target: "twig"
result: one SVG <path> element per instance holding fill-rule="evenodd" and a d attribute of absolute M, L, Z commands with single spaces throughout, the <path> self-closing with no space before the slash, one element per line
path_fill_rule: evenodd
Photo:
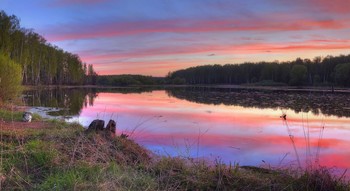
<path fill-rule="evenodd" d="M 286 120 L 283 120 L 285 125 L 286 125 L 289 136 L 293 146 L 293 148 L 297 158 L 297 163 L 298 161 L 299 168 L 301 168 L 301 164 L 299 155 L 296 148 L 294 140 L 294 136 L 292 134 L 288 124 Z"/>
<path fill-rule="evenodd" d="M 287 156 L 289 153 L 290 152 L 286 153 L 282 159 L 280 161 L 278 166 L 282 166 L 281 165 L 283 161 Z"/>
<path fill-rule="evenodd" d="M 78 144 L 80 143 L 81 139 L 81 135 L 80 135 L 77 140 L 75 144 L 74 143 L 74 147 L 71 160 L 70 162 L 70 166 L 74 161 L 75 157 L 76 150 L 77 152 Z"/>
<path fill-rule="evenodd" d="M 338 180 L 338 181 L 342 181 L 341 180 L 345 175 L 348 169 L 345 169 L 343 173 L 339 179 Z"/>

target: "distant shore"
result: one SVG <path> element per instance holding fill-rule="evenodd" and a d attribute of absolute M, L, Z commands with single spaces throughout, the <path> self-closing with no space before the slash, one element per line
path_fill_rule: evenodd
<path fill-rule="evenodd" d="M 248 85 L 228 85 L 224 84 L 210 85 L 203 84 L 193 85 L 177 85 L 168 84 L 164 85 L 141 85 L 119 86 L 112 86 L 90 85 L 42 85 L 36 86 L 26 85 L 24 86 L 26 90 L 35 89 L 44 89 L 67 88 L 89 88 L 104 89 L 137 88 L 152 88 L 156 89 L 179 88 L 210 88 L 217 89 L 215 88 L 222 89 L 246 89 L 257 90 L 288 91 L 319 92 L 323 92 L 350 93 L 350 88 L 342 87 L 336 87 L 326 86 L 301 86 L 297 87 L 293 86 L 270 86 Z"/>

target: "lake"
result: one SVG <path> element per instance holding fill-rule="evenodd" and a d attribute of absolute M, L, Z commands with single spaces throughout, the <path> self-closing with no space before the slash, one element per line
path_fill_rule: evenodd
<path fill-rule="evenodd" d="M 25 92 L 24 97 L 25 103 L 32 107 L 31 111 L 37 112 L 46 117 L 62 117 L 66 120 L 78 122 L 87 127 L 93 119 L 113 120 L 117 122 L 117 134 L 127 134 L 132 139 L 157 154 L 193 158 L 202 158 L 211 161 L 221 161 L 227 163 L 238 163 L 242 165 L 267 166 L 278 167 L 321 165 L 342 170 L 350 168 L 350 153 L 348 149 L 350 145 L 350 94 L 340 93 L 297 91 L 239 89 L 186 87 L 182 88 L 153 89 L 147 88 L 84 89 L 74 88 L 39 90 L 33 90 Z M 282 117 L 285 113 L 286 119 Z"/>

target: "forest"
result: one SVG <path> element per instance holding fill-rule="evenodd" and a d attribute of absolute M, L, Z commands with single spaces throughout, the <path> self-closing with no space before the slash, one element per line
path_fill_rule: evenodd
<path fill-rule="evenodd" d="M 176 83 L 197 84 L 237 84 L 276 85 L 280 85 L 303 86 L 303 85 L 314 86 L 323 85 L 350 86 L 350 55 L 342 55 L 338 56 L 328 56 L 323 58 L 317 57 L 311 60 L 298 58 L 295 61 L 281 62 L 276 61 L 272 62 L 244 63 L 240 64 L 210 65 L 198 66 L 180 70 L 169 73 L 167 77 Z"/>
<path fill-rule="evenodd" d="M 20 21 L 15 15 L 7 15 L 4 11 L 0 11 L 0 55 L 2 62 L 0 63 L 2 67 L 9 62 L 14 62 L 21 66 L 21 74 L 22 84 L 27 85 L 73 85 L 92 84 L 96 83 L 97 75 L 92 65 L 88 65 L 82 62 L 78 55 L 67 52 L 58 47 L 47 42 L 45 38 L 31 29 L 27 29 L 20 26 Z"/>
<path fill-rule="evenodd" d="M 161 77 L 156 77 L 140 75 L 135 75 L 126 74 L 122 75 L 102 75 L 97 77 L 97 85 L 108 86 L 128 86 L 147 85 L 155 85 L 166 84 L 165 78 Z"/>

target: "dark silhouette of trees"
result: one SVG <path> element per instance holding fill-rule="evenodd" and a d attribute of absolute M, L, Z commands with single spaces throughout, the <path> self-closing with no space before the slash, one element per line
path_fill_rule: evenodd
<path fill-rule="evenodd" d="M 348 86 L 350 83 L 350 63 L 346 63 L 344 64 L 340 64 L 336 65 L 335 70 L 335 81 L 339 84 L 346 86 Z"/>
<path fill-rule="evenodd" d="M 252 84 L 261 84 L 265 82 L 268 85 L 280 84 L 278 85 L 293 85 L 297 86 L 304 85 L 312 86 L 317 85 L 327 85 L 350 86 L 349 71 L 350 55 L 341 55 L 339 56 L 328 56 L 323 58 L 317 57 L 312 60 L 308 59 L 303 59 L 297 58 L 295 61 L 281 62 L 276 61 L 272 62 L 244 63 L 240 64 L 212 65 L 198 66 L 171 72 L 167 76 L 169 82 L 175 81 L 181 81 L 187 84 Z"/>
<path fill-rule="evenodd" d="M 98 76 L 96 72 L 94 71 L 93 67 L 94 66 L 90 64 L 89 66 L 88 64 L 87 77 L 87 84 L 89 84 L 96 85 L 97 83 L 97 76 Z M 84 69 L 86 66 L 87 65 L 84 65 Z"/>
<path fill-rule="evenodd" d="M 294 65 L 291 70 L 290 75 L 290 79 L 291 77 L 289 84 L 292 85 L 302 85 L 306 78 L 307 73 L 307 69 L 306 66 L 302 65 Z"/>
<path fill-rule="evenodd" d="M 164 78 L 158 77 L 147 76 L 139 75 L 106 75 L 104 76 L 98 76 L 97 84 L 99 85 L 108 86 L 126 86 L 135 85 L 133 86 L 142 85 L 154 85 L 165 84 Z"/>
<path fill-rule="evenodd" d="M 87 81 L 91 82 L 94 80 L 86 80 L 87 76 L 87 71 L 79 57 L 79 56 L 65 51 L 56 46 L 50 44 L 40 35 L 28 29 L 21 28 L 19 20 L 15 15 L 7 15 L 4 11 L 0 11 L 0 53 L 8 57 L 13 61 L 21 65 L 22 71 L 21 77 L 23 84 L 37 85 L 42 84 L 44 85 L 55 84 L 59 85 L 64 84 L 68 84 L 77 85 L 86 83 Z M 92 76 L 97 76 L 95 72 Z M 90 65 L 91 68 L 93 72 L 92 64 Z"/>

